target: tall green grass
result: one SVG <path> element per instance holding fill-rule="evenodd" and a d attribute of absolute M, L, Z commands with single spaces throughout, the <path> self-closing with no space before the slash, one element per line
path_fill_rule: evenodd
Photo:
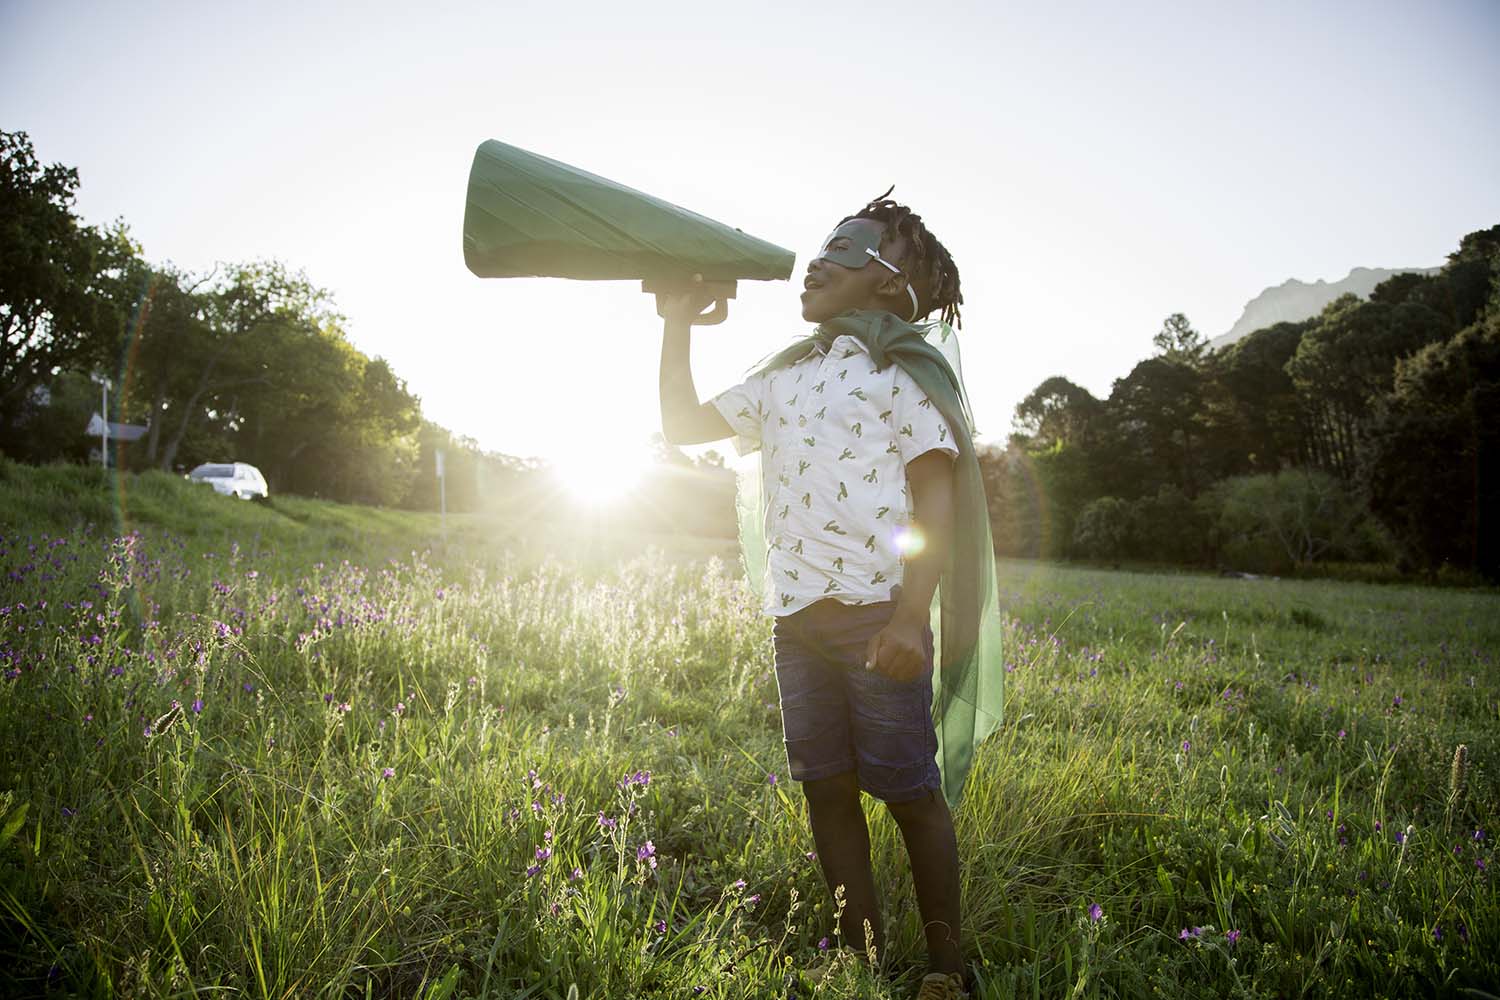
<path fill-rule="evenodd" d="M 240 505 L 163 476 L 128 480 L 124 494 L 75 470 L 26 470 L 0 463 L 0 670 L 0 975 L 8 993 L 143 996 L 681 997 L 909 996 L 922 969 L 921 935 L 899 835 L 881 808 L 871 803 L 872 840 L 891 930 L 878 970 L 844 956 L 817 986 L 800 979 L 837 923 L 815 862 L 800 793 L 785 775 L 767 625 L 728 561 L 701 558 L 711 547 L 645 555 L 641 539 L 539 536 L 502 521 L 450 521 L 446 543 L 435 519 L 290 500 Z M 1500 913 L 1493 878 L 1500 739 L 1500 600 L 1493 593 L 1097 572 L 1001 563 L 1010 657 L 1006 724 L 980 752 L 957 823 L 964 868 L 966 939 L 974 996 L 1415 996 L 1500 994 Z"/>

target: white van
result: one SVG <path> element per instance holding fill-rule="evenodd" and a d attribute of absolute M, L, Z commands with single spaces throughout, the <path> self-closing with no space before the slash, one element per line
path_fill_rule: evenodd
<path fill-rule="evenodd" d="M 260 471 L 255 466 L 245 463 L 235 462 L 231 463 L 205 463 L 193 469 L 186 477 L 191 481 L 209 484 L 220 495 L 230 495 L 243 499 L 264 499 L 268 497 L 267 483 Z"/>

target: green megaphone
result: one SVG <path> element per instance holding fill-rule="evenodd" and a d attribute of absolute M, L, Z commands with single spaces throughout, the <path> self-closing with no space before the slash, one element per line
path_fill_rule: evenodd
<path fill-rule="evenodd" d="M 737 280 L 784 280 L 790 276 L 796 256 L 787 250 L 689 210 L 580 169 L 495 140 L 479 145 L 469 175 L 463 233 L 464 262 L 479 277 L 557 277 L 584 280 L 640 280 L 644 291 L 659 294 L 696 289 L 719 301 L 734 297 Z"/>

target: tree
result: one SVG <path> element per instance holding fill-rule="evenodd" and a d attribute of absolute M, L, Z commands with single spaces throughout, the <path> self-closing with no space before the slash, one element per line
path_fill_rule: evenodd
<path fill-rule="evenodd" d="M 1213 379 L 1226 397 L 1228 433 L 1241 460 L 1236 471 L 1245 473 L 1272 472 L 1304 460 L 1304 429 L 1297 389 L 1286 369 L 1311 322 L 1279 323 L 1257 330 L 1212 356 Z"/>
<path fill-rule="evenodd" d="M 1396 363 L 1453 332 L 1444 316 L 1419 302 L 1406 301 L 1396 305 L 1365 301 L 1346 294 L 1329 305 L 1300 341 L 1296 352 L 1286 366 L 1298 393 L 1309 430 L 1308 441 L 1311 463 L 1351 483 L 1358 472 L 1357 463 L 1377 400 L 1390 390 Z"/>
<path fill-rule="evenodd" d="M 1209 548 L 1208 528 L 1203 512 L 1202 496 L 1196 502 L 1174 486 L 1167 483 L 1154 493 L 1141 497 L 1130 504 L 1131 553 L 1143 559 L 1180 564 L 1200 564 L 1204 562 Z"/>
<path fill-rule="evenodd" d="M 1045 380 L 1016 407 L 1013 423 L 1016 433 L 1024 437 L 1028 446 L 1037 449 L 1048 449 L 1060 443 L 1083 444 L 1087 442 L 1094 424 L 1102 414 L 1102 405 L 1091 393 L 1061 376 L 1054 376 Z"/>
<path fill-rule="evenodd" d="M 1194 368 L 1201 367 L 1209 351 L 1208 342 L 1191 324 L 1183 313 L 1173 313 L 1164 320 L 1162 328 L 1153 338 L 1152 343 L 1157 349 L 1159 357 Z"/>
<path fill-rule="evenodd" d="M 1203 375 L 1192 366 L 1161 356 L 1138 363 L 1126 377 L 1115 381 L 1107 406 L 1110 420 L 1122 448 L 1114 453 L 1118 461 L 1133 463 L 1140 473 L 1126 495 L 1135 496 L 1154 491 L 1165 483 L 1173 484 L 1191 498 L 1209 478 L 1200 467 L 1203 438 Z"/>
<path fill-rule="evenodd" d="M 170 468 L 170 462 L 162 464 L 163 428 L 174 414 L 173 407 L 181 411 L 189 393 L 193 373 L 189 365 L 199 344 L 208 337 L 200 287 L 205 279 L 195 280 L 181 271 L 168 267 L 143 270 L 139 292 L 132 313 L 129 342 L 124 347 L 131 375 L 120 388 L 119 405 L 122 419 L 146 424 L 149 428 L 145 441 L 143 461 L 132 463 Z"/>
<path fill-rule="evenodd" d="M 1500 510 L 1500 325 L 1500 311 L 1493 311 L 1449 341 L 1432 345 L 1398 365 L 1393 388 L 1373 426 L 1363 480 L 1373 511 L 1394 535 L 1408 563 L 1431 572 L 1446 564 L 1478 571 L 1492 578 L 1500 577 L 1500 529 L 1493 511 Z"/>
<path fill-rule="evenodd" d="M 281 489 L 347 501 L 393 505 L 405 501 L 419 472 L 420 403 L 383 359 L 367 357 L 350 345 L 334 315 L 308 316 L 306 303 L 264 326 L 247 346 L 256 350 L 249 364 L 262 374 L 223 396 L 214 415 L 225 427 L 226 440 L 239 453 L 251 455 Z"/>
<path fill-rule="evenodd" d="M 1012 439 L 1003 449 L 995 446 L 979 446 L 976 451 L 987 498 L 994 546 L 998 554 L 1015 557 L 1036 558 L 1043 555 L 1045 504 L 1037 479 L 1034 460 L 1018 440 Z"/>
<path fill-rule="evenodd" d="M 1321 559 L 1350 555 L 1357 548 L 1359 523 L 1367 516 L 1356 496 L 1335 478 L 1317 470 L 1286 470 L 1273 474 L 1231 478 L 1215 485 L 1210 505 L 1216 512 L 1216 531 L 1221 552 L 1231 562 L 1254 569 L 1281 570 L 1300 568 Z"/>
<path fill-rule="evenodd" d="M 113 358 L 124 324 L 124 289 L 129 283 L 137 252 L 122 223 L 104 231 L 83 225 L 72 209 L 79 178 L 75 169 L 56 164 L 41 167 L 26 132 L 0 132 L 0 428 L 9 429 L 26 398 L 56 372 L 66 370 L 88 372 Z"/>
<path fill-rule="evenodd" d="M 1078 552 L 1086 557 L 1111 561 L 1125 554 L 1131 540 L 1132 530 L 1130 504 L 1116 497 L 1105 496 L 1093 500 L 1082 509 L 1074 525 L 1073 546 Z"/>
<path fill-rule="evenodd" d="M 285 342 L 278 334 L 288 333 L 293 337 L 313 331 L 333 317 L 326 309 L 327 293 L 313 286 L 302 274 L 289 272 L 276 261 L 234 266 L 187 307 L 195 312 L 173 367 L 183 375 L 180 391 L 186 395 L 173 409 L 175 428 L 160 452 L 161 468 L 172 471 L 183 442 L 195 422 L 214 420 L 225 430 L 236 430 L 234 398 L 229 394 L 256 384 L 269 385 L 273 363 L 283 372 L 287 370 L 270 344 Z"/>

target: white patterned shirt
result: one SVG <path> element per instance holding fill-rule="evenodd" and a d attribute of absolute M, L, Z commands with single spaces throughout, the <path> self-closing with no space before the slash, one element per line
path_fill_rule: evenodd
<path fill-rule="evenodd" d="M 878 370 L 857 337 L 836 337 L 825 355 L 814 347 L 806 358 L 775 371 L 757 374 L 711 400 L 734 431 L 738 454 L 761 450 L 765 534 L 768 550 L 764 605 L 769 615 L 786 616 L 826 597 L 856 605 L 890 600 L 903 575 L 903 554 L 911 515 L 905 466 L 915 458 L 935 449 L 958 455 L 951 430 L 935 405 L 897 363 Z"/>

